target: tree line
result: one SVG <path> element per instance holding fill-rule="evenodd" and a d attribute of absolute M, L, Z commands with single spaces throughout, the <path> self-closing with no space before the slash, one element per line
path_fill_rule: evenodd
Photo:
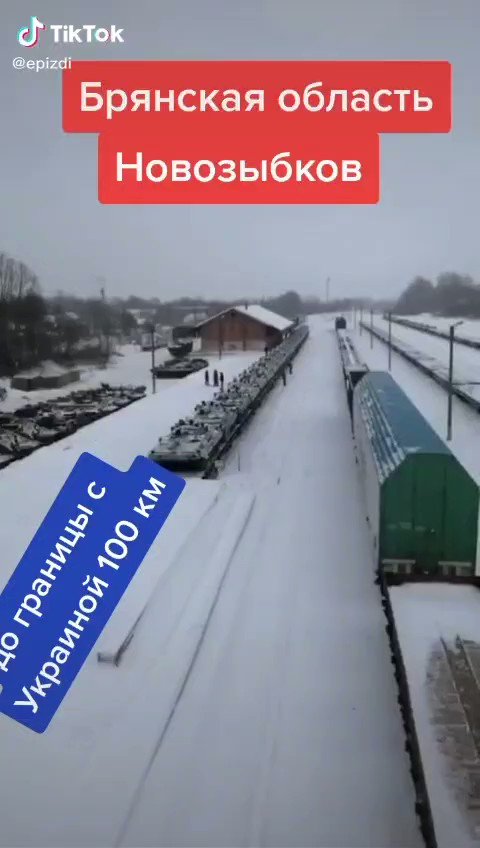
<path fill-rule="evenodd" d="M 254 302 L 246 299 L 226 300 L 184 297 L 162 302 L 158 297 L 144 298 L 133 295 L 127 298 L 106 298 L 103 291 L 96 297 L 84 298 L 60 292 L 52 297 L 43 296 L 37 275 L 27 264 L 0 251 L 0 376 L 12 375 L 49 358 L 61 363 L 85 360 L 93 362 L 106 361 L 115 348 L 116 340 L 131 338 L 145 318 L 158 327 L 181 325 L 190 311 L 196 316 L 201 310 L 210 316 L 231 306 Z M 356 308 L 373 306 L 377 309 L 392 309 L 399 314 L 418 314 L 425 312 L 447 316 L 480 317 L 480 287 L 471 277 L 453 272 L 440 274 L 435 283 L 422 277 L 415 278 L 401 295 L 396 304 L 391 301 L 374 301 L 363 297 L 323 300 L 315 296 L 302 297 L 294 289 L 275 297 L 256 299 L 257 303 L 292 320 L 301 315 L 329 312 L 344 313 Z"/>
<path fill-rule="evenodd" d="M 474 282 L 471 276 L 454 272 L 446 272 L 439 275 L 434 282 L 424 277 L 418 276 L 409 284 L 400 296 L 394 307 L 394 313 L 408 315 L 416 315 L 424 313 L 447 317 L 480 318 L 480 285 Z"/>
<path fill-rule="evenodd" d="M 11 375 L 47 359 L 52 359 L 61 362 L 82 358 L 82 350 L 78 348 L 81 341 L 88 342 L 83 349 L 84 358 L 91 357 L 93 361 L 105 356 L 105 339 L 113 325 L 110 307 L 100 298 L 82 301 L 82 308 L 79 314 L 62 302 L 62 298 L 47 298 L 42 295 L 38 277 L 27 264 L 0 250 L 0 376 Z"/>
<path fill-rule="evenodd" d="M 0 366 L 3 372 L 13 370 L 18 362 L 24 362 L 31 355 L 35 358 L 43 356 L 43 349 L 39 331 L 45 311 L 45 304 L 40 292 L 37 275 L 25 264 L 0 251 Z"/>
<path fill-rule="evenodd" d="M 106 298 L 104 292 L 93 298 L 85 298 L 60 292 L 52 297 L 43 296 L 37 275 L 25 263 L 0 251 L 0 376 L 10 376 L 48 359 L 63 363 L 83 361 L 105 362 L 114 350 L 116 341 L 131 338 L 134 331 L 140 331 L 146 317 L 154 325 L 172 327 L 182 323 L 190 310 L 194 313 L 203 310 L 208 316 L 245 300 L 227 301 L 185 297 L 163 302 L 158 298 L 143 298 L 133 295 L 127 298 Z M 305 312 L 305 305 L 297 292 L 291 291 L 274 298 L 262 299 L 263 305 L 291 319 Z"/>

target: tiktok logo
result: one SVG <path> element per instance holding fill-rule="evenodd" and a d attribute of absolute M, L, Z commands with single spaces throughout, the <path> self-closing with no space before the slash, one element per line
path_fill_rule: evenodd
<path fill-rule="evenodd" d="M 46 29 L 45 25 L 39 21 L 37 17 L 31 17 L 30 24 L 29 26 L 20 28 L 17 34 L 18 43 L 22 46 L 32 48 L 38 44 L 41 31 Z"/>

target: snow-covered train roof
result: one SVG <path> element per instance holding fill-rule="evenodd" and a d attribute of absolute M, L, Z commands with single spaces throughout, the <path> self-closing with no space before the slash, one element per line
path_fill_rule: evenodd
<path fill-rule="evenodd" d="M 384 480 L 402 463 L 408 454 L 416 453 L 441 455 L 454 457 L 446 444 L 437 434 L 401 388 L 388 372 L 369 372 L 362 378 L 356 390 L 356 406 L 363 418 L 371 445 L 380 478 Z"/>
<path fill-rule="evenodd" d="M 357 391 L 367 403 L 361 406 L 364 410 L 369 412 L 373 420 L 374 427 L 378 431 L 384 430 L 386 425 L 397 447 L 407 453 L 414 450 L 426 453 L 439 453 L 451 455 L 451 451 L 446 444 L 438 435 L 405 393 L 388 372 L 369 372 L 361 382 Z"/>

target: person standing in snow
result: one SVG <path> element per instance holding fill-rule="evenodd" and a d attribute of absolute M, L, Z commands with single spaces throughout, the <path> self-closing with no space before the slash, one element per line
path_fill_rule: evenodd
<path fill-rule="evenodd" d="M 220 380 L 220 388 L 223 393 L 224 387 L 224 375 L 223 371 L 221 371 L 219 376 Z"/>
<path fill-rule="evenodd" d="M 290 361 L 288 365 L 289 369 L 289 373 L 292 374 L 293 368 L 292 362 Z"/>
<path fill-rule="evenodd" d="M 285 368 L 283 368 L 282 371 L 282 375 L 283 385 L 286 386 L 286 383 L 287 381 Z"/>
<path fill-rule="evenodd" d="M 214 387 L 218 387 L 218 372 L 216 368 L 213 372 L 213 385 Z"/>
<path fill-rule="evenodd" d="M 208 386 L 209 384 L 209 373 L 208 368 L 205 372 L 205 385 Z"/>

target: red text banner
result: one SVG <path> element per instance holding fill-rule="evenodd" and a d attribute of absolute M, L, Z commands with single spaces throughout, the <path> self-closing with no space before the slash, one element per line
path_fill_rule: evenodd
<path fill-rule="evenodd" d="M 283 114 L 294 125 L 300 115 L 307 113 L 315 116 L 316 123 L 324 129 L 338 122 L 353 122 L 358 132 L 431 133 L 450 132 L 452 116 L 452 76 L 450 63 L 442 61 L 361 61 L 145 61 L 99 62 L 77 61 L 64 73 L 63 102 L 63 127 L 66 132 L 99 132 L 123 126 L 134 121 L 137 128 L 144 126 L 162 128 L 172 125 L 179 116 L 189 114 L 192 132 L 206 124 L 215 124 L 218 133 L 228 125 L 233 115 L 240 112 L 247 118 L 261 112 L 266 126 L 271 118 Z"/>
<path fill-rule="evenodd" d="M 379 201 L 379 136 L 372 134 L 364 136 L 319 133 L 309 136 L 286 129 L 272 124 L 269 132 L 258 134 L 232 133 L 220 134 L 156 133 L 140 137 L 135 133 L 104 133 L 99 138 L 99 200 L 108 204 L 373 204 Z"/>

